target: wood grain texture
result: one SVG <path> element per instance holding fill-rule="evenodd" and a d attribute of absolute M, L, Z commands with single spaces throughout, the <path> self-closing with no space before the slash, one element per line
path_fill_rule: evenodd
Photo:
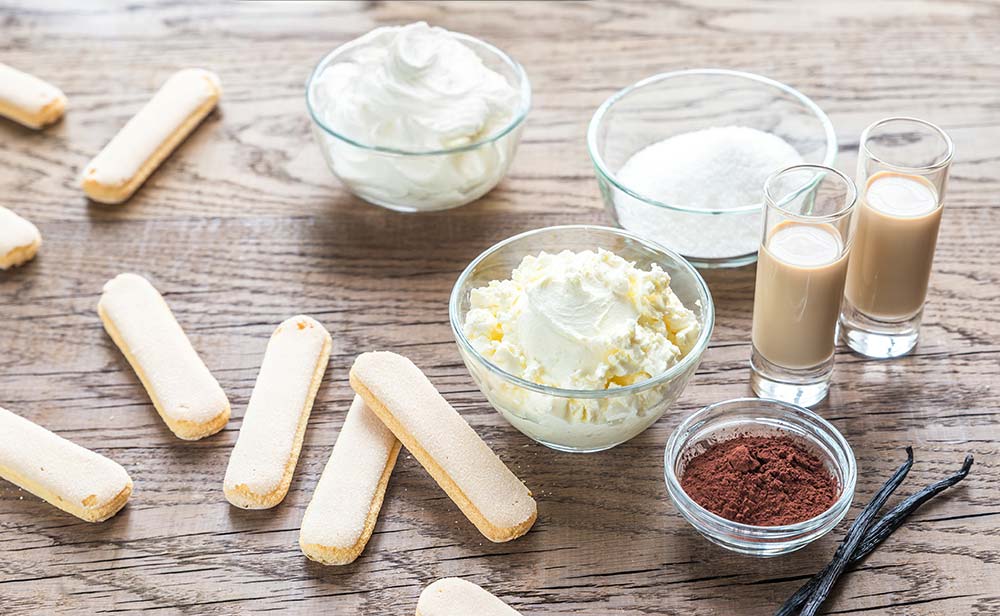
<path fill-rule="evenodd" d="M 37 223 L 46 240 L 36 261 L 0 276 L 0 404 L 125 465 L 136 483 L 133 499 L 117 517 L 96 527 L 78 521 L 0 481 L 0 610 L 3 614 L 156 612 L 188 614 L 257 612 L 411 614 L 421 588 L 440 576 L 464 575 L 528 614 L 768 614 L 831 554 L 845 527 L 792 556 L 763 561 L 734 556 L 697 536 L 668 503 L 661 473 L 663 443 L 684 414 L 711 402 L 746 394 L 754 268 L 706 273 L 719 311 L 716 331 L 701 368 L 675 409 L 639 438 L 606 453 L 575 457 L 539 447 L 510 427 L 491 409 L 460 362 L 447 321 L 447 299 L 453 282 L 468 261 L 497 240 L 539 226 L 575 222 L 607 223 L 585 148 L 584 131 L 593 111 L 612 91 L 658 71 L 701 66 L 723 66 L 763 73 L 801 89 L 830 113 L 843 151 L 837 166 L 852 172 L 859 131 L 874 119 L 895 114 L 924 116 L 949 130 L 957 149 L 921 344 L 913 357 L 880 363 L 839 351 L 834 391 L 818 409 L 850 439 L 862 470 L 857 499 L 866 501 L 912 443 L 918 458 L 904 492 L 956 470 L 967 452 L 977 455 L 971 477 L 923 509 L 840 585 L 825 608 L 836 614 L 994 614 L 1000 611 L 1000 392 L 996 387 L 1000 370 L 1000 144 L 1000 5 L 982 1 L 696 2 L 268 3 L 148 2 L 48 3 L 20 0 L 0 6 L 1 60 L 54 82 L 68 94 L 71 105 L 63 122 L 40 133 L 0 120 L 0 202 Z M 535 100 L 520 150 L 506 181 L 478 203 L 448 213 L 408 216 L 383 211 L 349 196 L 328 172 L 310 134 L 302 87 L 313 65 L 326 51 L 375 27 L 420 19 L 489 39 L 523 62 L 532 80 Z M 327 569 L 300 554 L 296 529 L 352 399 L 346 373 L 356 353 L 385 348 L 409 355 L 536 494 L 540 516 L 533 530 L 513 543 L 486 542 L 409 455 L 400 457 L 375 534 L 361 558 L 351 566 Z M 335 336 L 330 368 L 317 398 L 297 470 L 286 501 L 272 511 L 238 511 L 223 499 L 222 479 L 270 332 L 279 321 L 298 312 L 318 318 Z M 181 442 L 165 428 L 131 370 L 103 331 L 94 309 L 104 280 L 132 270 L 154 281 L 231 399 L 234 417 L 222 433 L 199 442 Z M 193 64 L 218 72 L 225 88 L 221 105 L 124 207 L 89 204 L 77 187 L 78 172 L 172 71 Z"/>

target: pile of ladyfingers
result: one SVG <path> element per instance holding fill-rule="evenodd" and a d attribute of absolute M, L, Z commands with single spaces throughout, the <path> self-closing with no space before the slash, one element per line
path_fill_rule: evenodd
<path fill-rule="evenodd" d="M 497 543 L 523 536 L 536 520 L 537 508 L 530 492 L 409 359 L 391 352 L 366 352 L 357 357 L 350 372 L 350 383 L 356 394 L 302 521 L 299 543 L 306 556 L 323 564 L 342 565 L 356 560 L 372 533 L 401 444 L 405 446 L 485 537 Z M 224 494 L 231 504 L 248 510 L 278 506 L 287 493 L 297 463 L 311 409 L 330 357 L 332 337 L 318 321 L 302 314 L 280 323 L 270 338 L 223 481 Z M 226 425 L 231 414 L 228 398 L 197 353 L 160 293 L 144 277 L 126 272 L 106 282 L 96 310 L 105 329 L 134 370 L 167 427 L 180 439 L 193 440 L 213 435 Z M 0 475 L 65 511 L 89 521 L 105 521 L 124 506 L 133 488 L 127 472 L 113 461 L 70 442 L 4 409 L 0 412 Z"/>
<path fill-rule="evenodd" d="M 216 106 L 221 96 L 220 81 L 214 73 L 201 69 L 189 68 L 174 73 L 142 108 L 133 116 L 84 169 L 80 181 L 83 190 L 90 199 L 102 203 L 115 204 L 127 201 L 155 170 Z M 37 77 L 0 62 L 0 115 L 33 129 L 41 129 L 59 120 L 66 110 L 68 99 L 59 88 Z M 0 270 L 24 264 L 35 256 L 41 244 L 41 234 L 35 225 L 0 205 Z"/>

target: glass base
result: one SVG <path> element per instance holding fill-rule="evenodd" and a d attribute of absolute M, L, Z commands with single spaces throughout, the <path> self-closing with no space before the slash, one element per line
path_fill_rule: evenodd
<path fill-rule="evenodd" d="M 485 194 L 485 192 L 465 199 L 424 207 L 416 207 L 411 205 L 385 200 L 360 191 L 354 191 L 353 187 L 347 185 L 353 194 L 367 203 L 397 212 L 409 214 L 415 214 L 427 212 L 436 212 L 452 209 L 466 205 L 478 199 Z"/>
<path fill-rule="evenodd" d="M 740 256 L 726 257 L 714 259 L 683 255 L 692 265 L 699 269 L 716 269 L 737 268 L 752 264 L 758 261 L 758 256 L 757 251 L 749 254 Z"/>
<path fill-rule="evenodd" d="M 806 407 L 812 406 L 822 401 L 828 395 L 833 367 L 833 358 L 814 368 L 802 369 L 791 369 L 778 366 L 765 358 L 753 347 L 751 358 L 751 388 L 758 397 L 778 400 Z"/>
<path fill-rule="evenodd" d="M 530 438 L 536 442 L 550 449 L 567 453 L 595 453 L 611 449 L 621 444 L 619 443 L 589 447 L 576 447 L 554 443 L 539 439 L 526 434 Z"/>
<path fill-rule="evenodd" d="M 899 357 L 908 354 L 915 348 L 919 338 L 919 328 L 922 316 L 922 309 L 914 316 L 904 320 L 886 321 L 875 319 L 862 313 L 845 299 L 840 317 L 840 336 L 844 343 L 854 351 L 867 357 L 879 359 L 887 359 Z"/>

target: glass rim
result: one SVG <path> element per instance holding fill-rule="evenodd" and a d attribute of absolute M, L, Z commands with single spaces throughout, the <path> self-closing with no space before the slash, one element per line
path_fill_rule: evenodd
<path fill-rule="evenodd" d="M 696 214 L 718 215 L 747 213 L 764 210 L 764 202 L 734 208 L 714 209 L 697 208 L 690 206 L 672 205 L 641 194 L 625 186 L 605 164 L 596 144 L 598 127 L 607 113 L 612 107 L 634 91 L 655 83 L 677 77 L 711 75 L 741 78 L 778 89 L 791 96 L 808 109 L 819 122 L 822 127 L 826 142 L 823 157 L 823 164 L 832 164 L 837 154 L 838 142 L 832 122 L 823 110 L 811 99 L 796 89 L 779 81 L 755 73 L 717 68 L 695 68 L 654 74 L 614 93 L 599 106 L 592 117 L 587 130 L 587 150 L 598 175 L 629 196 L 649 205 L 675 211 Z"/>
<path fill-rule="evenodd" d="M 714 524 L 727 527 L 743 534 L 770 535 L 772 539 L 787 536 L 796 536 L 805 531 L 815 530 L 823 526 L 831 515 L 838 515 L 841 509 L 847 510 L 853 500 L 857 481 L 857 462 L 850 444 L 836 427 L 816 413 L 804 407 L 775 399 L 751 397 L 742 397 L 712 403 L 694 412 L 682 421 L 669 437 L 664 453 L 664 474 L 669 485 L 682 497 L 684 506 L 695 511 L 702 517 Z M 821 513 L 809 519 L 792 524 L 769 526 L 760 526 L 735 522 L 710 511 L 692 499 L 683 489 L 674 469 L 671 453 L 675 459 L 682 453 L 679 449 L 681 435 L 688 431 L 695 422 L 716 409 L 736 404 L 753 406 L 764 405 L 776 405 L 803 417 L 808 423 L 821 428 L 831 436 L 848 463 L 843 470 L 845 479 L 838 497 L 831 506 Z"/>
<path fill-rule="evenodd" d="M 508 122 L 500 129 L 473 143 L 451 148 L 431 150 L 413 150 L 372 145 L 355 140 L 333 129 L 318 115 L 314 101 L 314 84 L 322 72 L 340 56 L 358 47 L 364 42 L 365 36 L 354 39 L 335 48 L 323 56 L 313 69 L 306 83 L 305 95 L 308 112 L 315 125 L 334 138 L 364 150 L 400 156 L 433 156 L 446 155 L 471 151 L 499 140 L 512 132 L 525 120 L 531 108 L 532 92 L 529 79 L 524 67 L 511 56 L 495 46 L 479 38 L 466 34 L 448 30 L 450 34 L 467 46 L 479 46 L 499 57 L 517 75 L 518 83 L 512 84 L 519 92 L 519 107 Z"/>
<path fill-rule="evenodd" d="M 948 134 L 938 126 L 928 121 L 909 116 L 892 116 L 874 122 L 865 128 L 860 137 L 859 149 L 862 154 L 869 159 L 879 164 L 894 170 L 919 174 L 938 170 L 946 167 L 951 164 L 954 154 L 954 143 Z M 945 145 L 945 151 L 943 157 L 929 165 L 917 166 L 902 165 L 887 161 L 873 153 L 868 145 L 872 132 L 882 126 L 896 122 L 906 122 L 918 124 L 928 129 L 939 137 Z"/>
<path fill-rule="evenodd" d="M 812 223 L 822 223 L 833 222 L 849 214 L 856 205 L 859 195 L 855 182 L 842 172 L 830 166 L 815 164 L 799 164 L 784 168 L 773 173 L 766 180 L 764 186 L 764 197 L 765 207 L 775 207 L 784 215 L 795 220 Z M 825 174 L 831 172 L 841 179 L 849 189 L 849 198 L 845 198 L 845 204 L 833 213 L 820 215 L 801 214 L 783 209 L 781 205 L 811 189 L 825 178 Z M 780 201 L 771 194 L 772 182 L 786 173 L 799 171 L 808 169 L 817 171 L 817 178 L 808 182 L 795 192 L 783 197 Z"/>
<path fill-rule="evenodd" d="M 624 230 L 606 226 L 578 224 L 543 227 L 518 234 L 496 243 L 484 251 L 466 266 L 454 284 L 449 301 L 449 320 L 454 335 L 461 349 L 468 353 L 493 373 L 511 383 L 534 392 L 562 398 L 600 399 L 645 391 L 672 379 L 696 362 L 707 348 L 715 322 L 715 308 L 709 287 L 698 270 L 679 254 L 656 243 Z M 665 371 L 655 376 L 631 385 L 610 389 L 585 389 L 581 390 L 555 387 L 536 383 L 510 373 L 498 366 L 478 352 L 465 335 L 459 323 L 460 292 L 465 283 L 481 262 L 501 249 L 517 241 L 550 232 L 564 230 L 597 231 L 620 236 L 636 242 L 678 264 L 684 271 L 693 276 L 703 301 L 702 306 L 701 331 L 694 345 L 683 358 Z"/>

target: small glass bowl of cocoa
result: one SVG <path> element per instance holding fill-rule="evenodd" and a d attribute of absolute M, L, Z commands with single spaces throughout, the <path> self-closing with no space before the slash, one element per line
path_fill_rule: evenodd
<path fill-rule="evenodd" d="M 741 398 L 708 405 L 685 419 L 670 437 L 665 450 L 665 479 L 668 493 L 677 510 L 696 530 L 712 542 L 735 552 L 760 557 L 770 557 L 794 552 L 831 531 L 845 517 L 854 497 L 857 469 L 853 450 L 839 431 L 822 417 L 800 406 L 769 399 Z"/>

